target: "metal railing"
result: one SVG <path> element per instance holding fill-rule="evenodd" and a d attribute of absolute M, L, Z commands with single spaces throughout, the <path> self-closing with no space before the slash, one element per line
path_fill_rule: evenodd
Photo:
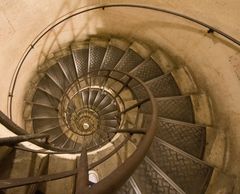
<path fill-rule="evenodd" d="M 152 113 L 152 119 L 148 129 L 147 129 L 141 142 L 136 150 L 127 160 L 108 176 L 98 183 L 89 187 L 89 182 L 86 175 L 88 171 L 108 159 L 122 147 L 129 139 L 129 134 L 121 144 L 105 157 L 94 163 L 89 165 L 87 162 L 87 151 L 83 148 L 81 158 L 79 161 L 81 167 L 72 170 L 59 173 L 26 178 L 2 180 L 0 182 L 0 189 L 12 188 L 14 187 L 50 181 L 76 175 L 77 177 L 77 189 L 76 193 L 87 194 L 100 194 L 111 193 L 121 186 L 128 178 L 132 174 L 134 170 L 140 163 L 145 156 L 149 148 L 154 137 L 156 125 L 157 111 L 154 98 L 152 94 L 145 84 L 140 80 L 126 73 L 124 74 L 140 83 L 147 92 L 149 96 L 149 98 L 139 102 L 132 108 L 139 106 L 147 101 L 151 101 Z M 0 115 L 0 122 L 10 130 L 19 135 L 27 135 L 27 133 L 22 129 L 10 120 L 12 117 L 12 102 L 19 73 L 28 55 L 45 35 L 60 24 L 75 16 L 100 9 L 113 8 L 135 8 L 160 12 L 168 14 L 185 19 L 204 27 L 210 32 L 218 34 L 239 46 L 240 46 L 240 41 L 239 41 L 226 33 L 208 24 L 185 15 L 172 11 L 163 9 L 156 7 L 138 4 L 127 4 L 119 3 L 117 4 L 104 4 L 87 7 L 80 9 L 65 15 L 49 25 L 35 38 L 24 52 L 16 68 L 9 87 L 8 104 L 8 113 L 10 118 L 8 118 L 2 112 Z M 31 139 L 31 142 L 41 147 L 43 147 L 47 150 L 52 150 L 57 151 L 49 153 L 46 151 L 36 151 L 29 149 L 21 148 L 26 151 L 51 154 L 58 153 L 70 153 L 70 151 L 64 150 L 66 151 L 54 149 L 48 145 Z M 26 140 L 26 138 L 18 139 L 18 143 L 20 141 Z M 36 139 L 40 137 L 32 137 Z M 128 132 L 127 130 L 123 132 Z"/>
<path fill-rule="evenodd" d="M 190 21 L 206 28 L 208 32 L 215 33 L 220 35 L 233 43 L 234 43 L 239 46 L 240 46 L 240 41 L 228 34 L 221 30 L 216 28 L 211 25 L 204 22 L 191 17 L 180 13 L 157 7 L 133 3 L 125 4 L 127 3 L 110 3 L 108 4 L 103 4 L 85 7 L 74 11 L 67 14 L 61 17 L 55 21 L 51 23 L 39 33 L 26 49 L 23 54 L 19 62 L 18 63 L 12 78 L 11 81 L 8 94 L 8 102 L 7 106 L 8 114 L 12 119 L 12 102 L 15 88 L 18 77 L 19 74 L 23 64 L 25 61 L 29 53 L 33 50 L 36 45 L 46 34 L 52 30 L 57 26 L 71 18 L 85 13 L 100 9 L 111 8 L 135 8 L 154 11 L 164 13 L 171 15 Z"/>
<path fill-rule="evenodd" d="M 100 72 L 108 72 L 108 78 L 114 77 L 113 72 L 122 74 L 122 77 L 129 77 L 131 81 L 129 81 L 127 85 L 123 83 L 124 87 L 129 87 L 128 85 L 133 81 L 137 82 L 147 94 L 147 98 L 143 100 L 137 99 L 137 103 L 127 108 L 122 111 L 122 114 L 125 114 L 129 111 L 135 108 L 140 108 L 142 104 L 150 101 L 152 112 L 152 118 L 148 129 L 139 129 L 135 127 L 131 129 L 116 129 L 115 133 L 123 133 L 128 134 L 122 142 L 117 146 L 109 153 L 94 163 L 88 164 L 87 159 L 87 151 L 84 147 L 81 151 L 81 156 L 79 160 L 79 167 L 73 170 L 52 174 L 24 178 L 12 179 L 0 180 L 0 189 L 7 189 L 20 186 L 34 184 L 65 178 L 71 176 L 77 176 L 76 193 L 96 193 L 100 194 L 107 193 L 112 193 L 124 183 L 126 179 L 130 177 L 133 172 L 137 167 L 145 156 L 151 144 L 155 134 L 157 115 L 157 108 L 155 100 L 153 95 L 144 82 L 137 78 L 127 73 L 125 73 L 115 70 L 100 70 L 97 74 Z M 130 157 L 129 157 L 108 176 L 99 182 L 95 184 L 91 184 L 91 187 L 89 187 L 90 184 L 87 175 L 89 170 L 90 170 L 109 159 L 121 149 L 130 139 L 133 134 L 139 134 L 143 135 L 137 149 L 133 153 Z M 28 140 L 25 138 L 29 136 L 26 131 L 25 131 L 18 126 L 5 115 L 2 112 L 0 115 L 0 122 L 7 128 L 13 132 L 17 134 L 21 135 L 25 134 L 24 139 L 19 137 L 17 143 Z M 54 151 L 52 152 L 40 150 L 40 151 L 35 150 L 31 150 L 31 148 L 27 148 L 16 146 L 16 148 L 25 151 L 37 153 L 53 154 L 60 153 L 74 153 L 74 152 L 52 148 L 51 145 L 33 140 L 31 142 L 46 149 L 50 149 Z M 31 138 L 41 138 L 46 136 L 34 136 Z M 93 73 L 89 73 L 90 75 Z"/>

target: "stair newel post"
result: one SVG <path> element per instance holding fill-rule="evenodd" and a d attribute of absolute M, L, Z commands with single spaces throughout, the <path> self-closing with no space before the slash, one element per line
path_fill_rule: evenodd
<path fill-rule="evenodd" d="M 81 155 L 79 159 L 78 166 L 78 170 L 79 168 L 77 175 L 75 194 L 87 194 L 87 192 L 89 188 L 89 184 L 88 167 L 88 160 L 87 151 L 85 147 L 83 147 L 82 150 Z"/>

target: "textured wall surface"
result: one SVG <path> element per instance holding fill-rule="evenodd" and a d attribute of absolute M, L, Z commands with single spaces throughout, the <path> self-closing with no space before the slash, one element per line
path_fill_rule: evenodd
<path fill-rule="evenodd" d="M 215 114 L 215 120 L 205 158 L 209 163 L 215 166 L 223 172 L 229 177 L 233 178 L 232 185 L 238 180 L 240 172 L 239 164 L 240 160 L 240 134 L 239 130 L 240 116 L 240 47 L 234 45 L 222 38 L 214 34 L 208 34 L 206 29 L 181 19 L 164 14 L 136 9 L 120 8 L 113 8 L 111 9 L 99 10 L 80 18 L 78 27 L 73 20 L 74 25 L 73 30 L 80 37 L 89 34 L 112 34 L 126 37 L 132 40 L 136 38 L 145 42 L 155 48 L 160 47 L 171 55 L 176 63 L 187 65 L 199 87 L 206 91 L 212 100 L 213 110 Z M 94 0 L 93 1 L 61 0 L 46 0 L 42 1 L 30 0 L 11 0 L 13 1 L 2 0 L 0 3 L 0 53 L 0 84 L 1 88 L 0 97 L 0 109 L 7 113 L 7 102 L 8 90 L 11 78 L 18 62 L 26 48 L 37 34 L 52 21 L 64 14 L 83 6 L 91 4 L 108 2 L 115 3 L 120 1 Z M 188 0 L 177 0 L 139 1 L 121 1 L 122 2 L 134 2 L 157 6 L 182 13 L 203 21 L 228 33 L 236 38 L 240 39 L 240 0 L 204 0 L 200 1 Z M 27 61 L 24 71 L 24 75 L 17 84 L 18 92 L 14 106 L 14 119 L 20 124 L 22 111 L 20 103 L 22 104 L 27 83 L 36 68 L 39 53 L 43 47 L 48 44 L 41 43 L 31 56 L 31 60 Z M 222 188 L 214 193 L 238 193 L 237 188 L 237 181 L 235 188 L 228 188 L 223 184 L 219 184 Z M 60 34 L 59 28 L 55 33 L 51 34 L 49 39 L 56 37 Z M 60 38 L 67 41 L 70 33 L 65 33 Z M 68 27 L 68 32 L 72 30 Z"/>

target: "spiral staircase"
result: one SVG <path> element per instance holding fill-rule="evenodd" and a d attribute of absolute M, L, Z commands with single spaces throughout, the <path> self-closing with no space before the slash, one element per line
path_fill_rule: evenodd
<path fill-rule="evenodd" d="M 131 176 L 125 183 L 122 181 L 108 192 L 109 193 L 117 189 L 116 194 L 148 194 L 152 193 L 159 194 L 200 194 L 205 193 L 214 169 L 202 160 L 206 142 L 206 131 L 211 122 L 211 109 L 207 96 L 198 89 L 186 67 L 175 64 L 165 52 L 159 49 L 153 51 L 150 46 L 138 41 L 131 41 L 121 38 L 112 37 L 111 39 L 96 36 L 80 42 L 73 42 L 67 47 L 50 55 L 46 61 L 38 67 L 37 73 L 33 77 L 25 98 L 23 118 L 25 125 L 25 129 L 28 133 L 39 135 L 32 142 L 45 149 L 35 150 L 31 147 L 14 144 L 16 149 L 8 154 L 1 162 L 1 178 L 0 183 L 1 193 L 19 193 L 23 194 L 44 193 L 48 194 L 85 193 L 81 190 L 84 186 L 84 174 L 90 170 L 97 172 L 99 180 L 95 182 L 89 181 L 85 182 L 88 193 L 107 178 L 121 176 L 121 166 L 136 157 L 139 162 L 134 164 L 127 176 Z M 49 178 L 42 181 L 34 181 L 36 177 L 60 173 L 67 170 L 74 173 L 57 178 Z M 134 155 L 134 153 L 143 151 L 148 150 L 146 154 L 142 153 L 143 157 Z M 94 193 L 103 193 L 97 186 Z M 146 139 L 151 142 L 148 147 L 145 143 Z M 24 181 L 22 177 L 28 177 Z M 81 171 L 81 167 L 86 169 Z"/>

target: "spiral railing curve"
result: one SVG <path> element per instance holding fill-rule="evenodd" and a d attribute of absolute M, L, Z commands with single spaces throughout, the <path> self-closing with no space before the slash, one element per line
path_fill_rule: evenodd
<path fill-rule="evenodd" d="M 138 130 L 136 125 L 132 128 L 126 129 L 117 128 L 112 131 L 114 134 L 121 133 L 127 134 L 122 142 L 109 153 L 94 163 L 88 164 L 86 159 L 82 161 L 81 158 L 87 158 L 87 152 L 95 148 L 96 149 L 103 145 L 99 145 L 96 147 L 86 149 L 85 145 L 79 150 L 73 150 L 53 147 L 46 142 L 28 139 L 31 143 L 46 149 L 44 150 L 32 150 L 34 149 L 18 146 L 14 148 L 29 152 L 49 154 L 70 154 L 81 153 L 81 156 L 79 160 L 79 167 L 73 170 L 59 173 L 44 175 L 37 177 L 31 177 L 14 179 L 2 180 L 0 182 L 0 189 L 7 189 L 26 185 L 33 184 L 55 180 L 77 175 L 78 180 L 76 193 L 109 193 L 113 192 L 121 186 L 132 173 L 145 156 L 155 134 L 157 113 L 156 103 L 154 97 L 151 92 L 145 84 L 145 83 L 138 78 L 131 75 L 130 74 L 115 70 L 101 70 L 92 72 L 85 76 L 92 78 L 95 76 L 103 75 L 107 75 L 106 79 L 114 78 L 114 80 L 118 80 L 115 77 L 127 78 L 127 83 L 121 82 L 122 86 L 118 92 L 118 96 L 125 88 L 132 88 L 127 85 L 132 83 L 136 84 L 140 84 L 142 88 L 148 94 L 144 100 L 136 99 L 136 103 L 128 107 L 122 107 L 121 113 L 125 114 L 135 108 L 140 108 L 143 103 L 150 102 L 151 104 L 152 114 L 152 118 L 150 123 L 148 129 L 144 129 Z M 108 176 L 98 183 L 95 184 L 90 187 L 88 185 L 88 176 L 83 176 L 85 171 L 87 175 L 88 171 L 107 160 L 125 145 L 133 134 L 139 134 L 139 133 L 143 135 L 138 145 L 138 147 L 132 155 L 121 165 Z M 27 132 L 22 129 L 14 123 L 3 113 L 1 113 L 0 118 L 1 123 L 7 128 L 18 135 L 22 135 L 23 139 L 16 141 L 10 138 L 6 142 L 1 139 L 4 145 L 10 144 L 13 146 L 22 141 L 26 141 L 28 136 Z M 34 139 L 45 138 L 49 138 L 49 135 L 45 134 L 37 135 L 31 138 Z M 85 182 L 83 181 L 87 182 L 86 186 L 81 184 Z M 79 78 L 78 81 L 84 78 Z"/>
<path fill-rule="evenodd" d="M 87 159 L 87 151 L 98 148 L 98 146 L 90 148 L 86 148 L 86 145 L 82 145 L 81 149 L 74 150 L 55 147 L 48 142 L 49 138 L 48 134 L 43 135 L 29 136 L 25 130 L 21 128 L 11 121 L 12 117 L 12 103 L 15 93 L 16 84 L 18 80 L 18 77 L 26 59 L 31 52 L 41 39 L 57 26 L 71 18 L 85 13 L 100 9 L 113 8 L 136 8 L 160 12 L 168 14 L 185 19 L 204 27 L 210 32 L 213 32 L 220 35 L 240 47 L 240 41 L 239 41 L 226 33 L 208 24 L 185 15 L 176 12 L 163 9 L 156 7 L 139 4 L 130 4 L 118 3 L 116 4 L 104 4 L 81 8 L 62 17 L 49 25 L 34 39 L 26 50 L 18 63 L 12 78 L 9 89 L 7 109 L 9 118 L 1 112 L 0 117 L 0 122 L 11 131 L 19 135 L 18 139 L 9 138 L 1 141 L 6 142 L 17 149 L 21 149 L 25 151 L 49 154 L 80 153 L 81 151 L 81 156 L 79 160 L 79 167 L 73 170 L 64 172 L 33 177 L 13 179 L 3 180 L 0 181 L 0 188 L 3 189 L 44 182 L 55 180 L 71 176 L 77 175 L 77 182 L 79 183 L 76 188 L 76 193 L 83 194 L 97 194 L 111 193 L 117 190 L 129 177 L 144 158 L 153 140 L 155 133 L 157 117 L 157 108 L 154 96 L 146 84 L 138 78 L 127 73 L 116 70 L 107 69 L 103 69 L 100 71 L 91 72 L 83 78 L 76 77 L 76 82 L 93 77 L 102 73 L 105 72 L 108 78 L 118 80 L 124 88 L 129 88 L 132 93 L 130 85 L 131 81 L 137 82 L 147 94 L 147 98 L 143 99 L 139 99 L 135 96 L 136 103 L 132 106 L 121 109 L 121 115 L 137 107 L 140 109 L 143 104 L 150 101 L 151 107 L 151 121 L 148 128 L 144 130 L 136 128 L 129 129 L 117 128 L 110 133 L 127 133 L 124 137 L 124 141 L 111 152 L 101 159 L 91 164 L 88 164 Z M 108 176 L 101 181 L 89 187 L 88 171 L 107 160 L 109 158 L 120 149 L 130 138 L 134 134 L 140 134 L 144 135 L 143 136 L 134 153 L 130 157 Z M 16 146 L 17 143 L 28 140 L 44 149 L 36 151 L 26 147 Z M 124 82 L 114 77 L 114 73 L 122 74 L 121 78 L 123 77 L 128 78 Z M 64 124 L 67 125 L 71 124 L 70 120 L 65 119 Z M 100 147 L 112 139 L 112 137 L 101 144 Z M 38 141 L 35 139 L 43 139 L 44 137 L 46 141 Z M 91 90 L 92 88 L 91 84 L 86 89 Z M 77 82 L 74 87 L 78 88 L 79 86 Z M 84 123 L 84 127 L 89 127 L 88 124 Z M 101 90 L 101 86 L 94 89 Z M 68 97 L 65 103 L 69 103 Z M 183 191 L 179 190 L 180 194 Z"/>
<path fill-rule="evenodd" d="M 67 20 L 75 16 L 96 10 L 100 9 L 109 8 L 116 8 L 120 7 L 132 8 L 136 8 L 154 11 L 160 12 L 168 14 L 185 19 L 192 22 L 204 27 L 209 31 L 207 32 L 214 32 L 218 34 L 237 45 L 240 46 L 240 41 L 228 34 L 221 30 L 216 28 L 211 25 L 201 21 L 189 16 L 176 12 L 156 7 L 147 5 L 137 4 L 130 3 L 130 4 L 121 3 L 117 3 L 115 4 L 103 4 L 91 6 L 88 6 L 69 13 L 61 17 L 55 21 L 51 23 L 36 36 L 36 37 L 26 49 L 20 60 L 17 65 L 10 84 L 8 95 L 8 102 L 7 106 L 8 114 L 11 119 L 12 115 L 12 99 L 14 95 L 15 86 L 17 81 L 18 76 L 20 72 L 22 66 L 28 55 L 34 48 L 37 43 L 49 32 L 57 26 Z"/>

